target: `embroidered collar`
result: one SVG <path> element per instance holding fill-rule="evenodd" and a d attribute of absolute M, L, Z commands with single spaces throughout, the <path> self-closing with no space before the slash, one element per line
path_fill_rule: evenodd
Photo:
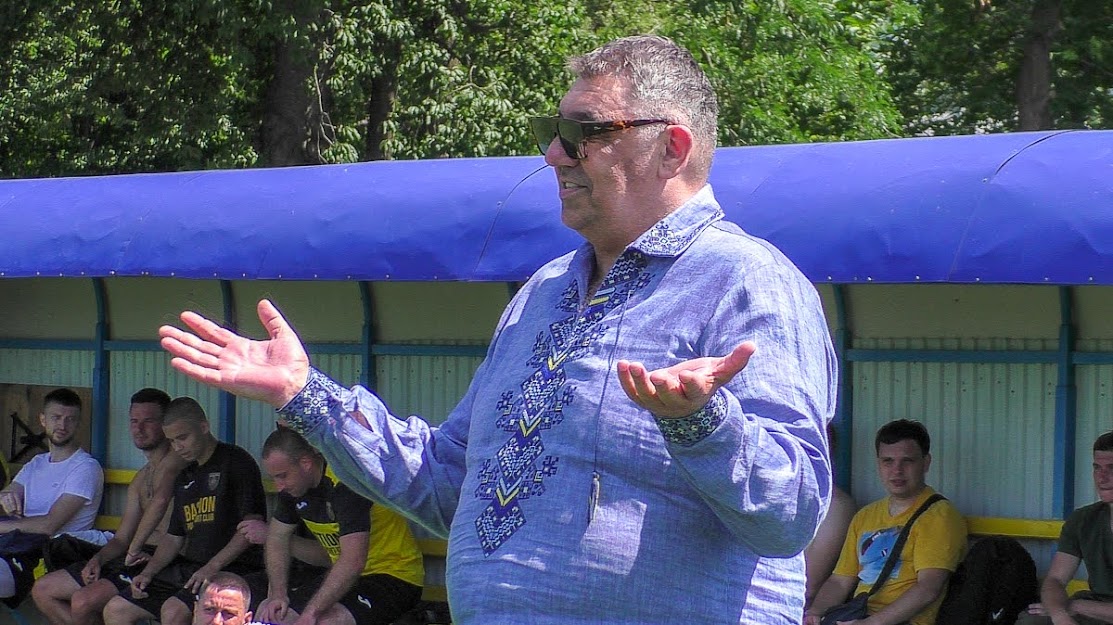
<path fill-rule="evenodd" d="M 702 189 L 677 209 L 662 219 L 632 243 L 630 247 L 652 256 L 678 256 L 711 224 L 723 218 L 724 214 L 714 196 L 710 185 L 705 185 Z"/>

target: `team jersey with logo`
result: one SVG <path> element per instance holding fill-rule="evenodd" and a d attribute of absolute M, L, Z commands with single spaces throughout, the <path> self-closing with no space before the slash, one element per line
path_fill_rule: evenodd
<path fill-rule="evenodd" d="M 425 582 L 422 555 L 408 524 L 401 516 L 389 509 L 363 498 L 338 481 L 330 471 L 326 471 L 318 485 L 298 498 L 279 492 L 273 517 L 280 522 L 292 525 L 302 523 L 318 540 L 328 553 L 332 563 L 336 562 L 340 554 L 340 537 L 351 533 L 370 532 L 368 553 L 361 575 L 387 574 L 420 587 Z"/>
<path fill-rule="evenodd" d="M 266 505 L 259 467 L 249 453 L 235 445 L 219 442 L 205 465 L 189 464 L 177 475 L 174 492 L 174 500 L 168 534 L 187 537 L 182 556 L 203 565 L 228 544 L 245 516 L 253 514 L 265 519 Z M 236 560 L 241 564 L 262 568 L 261 549 L 253 545 Z"/>

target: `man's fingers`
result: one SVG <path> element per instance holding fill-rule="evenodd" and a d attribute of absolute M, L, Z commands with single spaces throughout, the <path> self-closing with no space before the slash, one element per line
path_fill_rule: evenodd
<path fill-rule="evenodd" d="M 171 358 L 171 366 L 180 372 L 196 380 L 208 385 L 219 386 L 222 381 L 222 374 L 217 370 L 197 365 L 184 358 L 179 357 Z"/>
<path fill-rule="evenodd" d="M 198 336 L 207 341 L 209 341 L 219 347 L 223 347 L 237 335 L 216 323 L 198 314 L 191 311 L 183 311 L 180 316 L 181 320 L 185 324 Z"/>

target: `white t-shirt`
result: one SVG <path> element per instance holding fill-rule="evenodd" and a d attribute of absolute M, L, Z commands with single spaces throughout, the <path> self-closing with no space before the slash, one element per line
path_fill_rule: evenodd
<path fill-rule="evenodd" d="M 99 463 L 86 451 L 79 449 L 65 461 L 51 463 L 49 453 L 40 454 L 32 458 L 19 472 L 13 481 L 22 485 L 24 490 L 24 516 L 45 516 L 62 494 L 72 494 L 82 498 L 87 502 L 57 533 L 92 529 L 100 504 L 103 491 L 103 472 Z"/>

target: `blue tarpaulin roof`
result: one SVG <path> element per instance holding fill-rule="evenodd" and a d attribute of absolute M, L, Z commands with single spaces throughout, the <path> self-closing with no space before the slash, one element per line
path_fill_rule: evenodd
<path fill-rule="evenodd" d="M 0 276 L 168 276 L 212 279 L 517 280 L 580 243 L 578 235 L 561 225 L 555 178 L 538 156 L 381 162 L 308 167 L 0 181 Z M 1113 284 L 1113 131 L 1068 131 L 718 149 L 710 181 L 730 220 L 778 245 L 814 282 Z"/>

